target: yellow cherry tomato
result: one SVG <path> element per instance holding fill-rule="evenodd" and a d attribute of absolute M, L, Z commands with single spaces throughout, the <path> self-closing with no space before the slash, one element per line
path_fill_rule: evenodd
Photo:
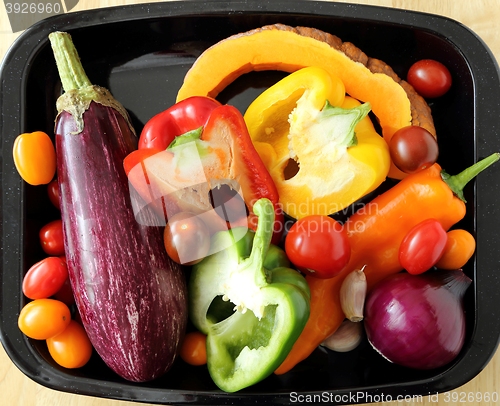
<path fill-rule="evenodd" d="M 39 340 L 45 340 L 62 332 L 67 327 L 71 320 L 71 315 L 68 306 L 64 303 L 54 299 L 43 298 L 34 300 L 30 302 L 22 308 L 18 320 L 18 325 L 21 331 L 28 337 Z"/>
<path fill-rule="evenodd" d="M 18 136 L 14 142 L 13 153 L 14 162 L 17 170 L 23 180 L 32 185 L 40 185 L 50 183 L 54 177 L 56 170 L 56 154 L 54 144 L 48 135 L 40 130 L 32 133 L 25 133 Z"/>
<path fill-rule="evenodd" d="M 461 269 L 468 261 L 474 253 L 476 246 L 475 238 L 467 231 L 462 229 L 449 230 L 447 234 L 447 240 L 442 257 L 440 259 L 436 264 L 436 267 L 448 270 Z"/>
<path fill-rule="evenodd" d="M 60 365 L 66 368 L 79 368 L 85 365 L 91 357 L 93 348 L 91 343 L 85 330 L 77 321 L 72 320 L 63 332 L 46 340 L 47 345 L 49 352 L 54 360 Z"/>

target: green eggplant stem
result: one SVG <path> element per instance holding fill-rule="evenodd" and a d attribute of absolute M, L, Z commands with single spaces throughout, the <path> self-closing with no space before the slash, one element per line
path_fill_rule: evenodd
<path fill-rule="evenodd" d="M 84 70 L 70 34 L 68 33 L 58 31 L 49 34 L 49 38 L 53 51 L 60 77 L 64 91 L 78 90 L 92 85 Z"/>
<path fill-rule="evenodd" d="M 491 165 L 496 162 L 500 159 L 500 153 L 496 152 L 481 160 L 459 173 L 455 175 L 450 175 L 443 170 L 441 174 L 443 180 L 450 188 L 455 194 L 458 197 L 465 202 L 465 199 L 463 194 L 463 190 L 467 183 L 473 179 L 480 173 Z"/>
<path fill-rule="evenodd" d="M 72 115 L 75 121 L 76 129 L 72 134 L 78 134 L 82 132 L 84 128 L 84 122 L 83 115 L 88 109 L 91 103 L 95 102 L 103 106 L 111 108 L 117 111 L 125 120 L 131 132 L 135 135 L 135 130 L 130 120 L 128 113 L 122 104 L 116 100 L 108 90 L 104 88 L 91 83 L 84 69 L 75 46 L 69 33 L 57 31 L 49 34 L 49 38 L 64 92 L 57 100 L 56 107 L 59 115 L 64 111 Z"/>

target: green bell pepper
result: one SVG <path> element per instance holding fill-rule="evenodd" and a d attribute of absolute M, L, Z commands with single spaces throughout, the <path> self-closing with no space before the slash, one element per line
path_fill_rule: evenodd
<path fill-rule="evenodd" d="M 213 254 L 194 266 L 189 283 L 190 317 L 195 327 L 207 335 L 207 366 L 212 379 L 219 388 L 227 392 L 234 392 L 255 384 L 268 376 L 282 363 L 305 326 L 309 316 L 310 291 L 304 277 L 296 271 L 287 267 L 288 261 L 279 248 L 270 244 L 273 232 L 274 210 L 272 203 L 267 199 L 259 199 L 254 206 L 254 213 L 259 217 L 255 234 L 249 233 L 237 240 L 237 230 L 230 230 L 217 233 L 212 238 Z M 278 266 L 272 269 L 266 269 L 265 265 Z"/>
<path fill-rule="evenodd" d="M 289 268 L 291 265 L 290 261 L 284 250 L 277 246 L 271 243 L 268 248 L 264 259 L 263 266 L 268 270 L 272 270 L 279 267 Z M 234 233 L 238 239 L 235 243 L 238 251 L 241 257 L 246 257 L 250 256 L 253 244 L 255 233 L 253 230 L 242 227 Z M 242 230 L 241 233 L 245 233 L 240 239 L 240 229 Z"/>

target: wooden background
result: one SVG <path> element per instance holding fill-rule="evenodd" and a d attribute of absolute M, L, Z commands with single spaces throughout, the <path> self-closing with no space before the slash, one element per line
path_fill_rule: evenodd
<path fill-rule="evenodd" d="M 385 6 L 432 13 L 449 17 L 462 23 L 470 28 L 483 39 L 500 62 L 500 0 L 370 0 L 358 1 L 354 0 L 349 3 Z M 0 404 L 7 406 L 134 406 L 138 403 L 96 398 L 65 393 L 46 388 L 34 382 L 21 373 L 12 363 L 0 346 Z M 475 404 L 469 402 L 453 402 L 454 397 L 464 394 L 500 394 L 500 351 L 497 351 L 491 361 L 481 373 L 467 384 L 447 394 L 440 394 L 437 399 L 424 397 L 422 401 L 410 403 L 406 402 L 392 402 L 391 405 L 405 405 L 440 406 L 456 404 Z M 9 47 L 19 34 L 12 34 L 4 3 L 0 1 L 0 61 Z M 81 0 L 71 12 L 117 5 L 151 2 L 138 0 Z M 500 404 L 500 400 L 496 402 L 486 402 L 474 403 L 483 406 Z"/>

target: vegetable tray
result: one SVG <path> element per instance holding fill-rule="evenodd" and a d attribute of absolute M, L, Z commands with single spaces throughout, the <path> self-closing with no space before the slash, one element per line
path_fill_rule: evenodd
<path fill-rule="evenodd" d="M 16 135 L 39 130 L 53 134 L 56 100 L 61 93 L 61 86 L 48 39 L 49 32 L 60 30 L 69 32 L 78 48 L 83 65 L 92 82 L 107 88 L 127 109 L 138 133 L 150 117 L 173 105 L 186 72 L 204 49 L 230 35 L 275 23 L 318 28 L 353 43 L 367 54 L 388 63 L 402 79 L 413 62 L 425 58 L 440 60 L 451 70 L 454 86 L 446 95 L 430 103 L 438 136 L 440 154 L 438 163 L 453 175 L 493 152 L 500 151 L 500 75 L 495 59 L 480 38 L 458 22 L 439 16 L 387 8 L 330 2 L 241 0 L 204 2 L 190 1 L 144 4 L 72 13 L 43 20 L 25 31 L 6 54 L 0 70 L 1 194 L 2 229 L 1 236 L 0 338 L 7 353 L 20 370 L 38 383 L 57 390 L 92 396 L 159 404 L 287 404 L 304 398 L 332 404 L 346 404 L 395 399 L 399 396 L 427 395 L 450 390 L 466 383 L 482 370 L 496 350 L 500 335 L 500 279 L 498 275 L 500 237 L 499 166 L 493 166 L 466 187 L 467 213 L 460 226 L 472 232 L 478 242 L 475 256 L 463 270 L 474 281 L 464 298 L 467 321 L 465 346 L 457 358 L 446 367 L 426 371 L 412 370 L 389 363 L 373 350 L 367 340 L 352 352 L 338 353 L 319 349 L 285 375 L 273 375 L 256 385 L 233 394 L 224 394 L 214 385 L 205 367 L 193 367 L 178 361 L 166 375 L 149 383 L 131 383 L 117 376 L 95 355 L 85 367 L 68 371 L 52 361 L 45 344 L 25 337 L 17 327 L 17 317 L 26 300 L 21 291 L 22 278 L 32 263 L 43 258 L 38 242 L 38 231 L 43 224 L 57 217 L 56 209 L 49 202 L 45 188 L 30 186 L 21 180 L 13 164 L 12 147 Z M 283 77 L 283 73 L 267 71 L 246 74 L 235 81 L 218 96 L 219 101 L 234 105 L 243 112 L 258 94 Z"/>

